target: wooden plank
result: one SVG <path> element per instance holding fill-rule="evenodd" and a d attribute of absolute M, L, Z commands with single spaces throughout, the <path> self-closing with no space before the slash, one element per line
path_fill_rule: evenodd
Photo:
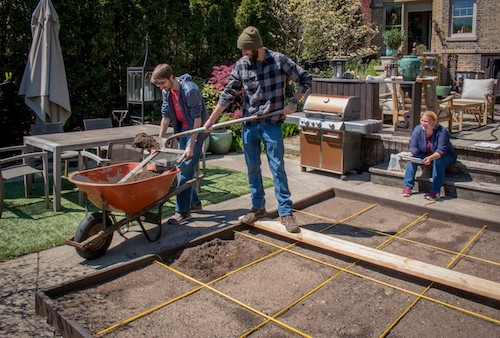
<path fill-rule="evenodd" d="M 409 258 L 378 250 L 351 242 L 328 236 L 302 228 L 300 233 L 295 234 L 287 232 L 281 223 L 267 219 L 261 219 L 253 224 L 254 227 L 323 249 L 354 258 L 393 270 L 455 288 L 500 301 L 500 283 L 495 282 L 436 266 Z"/>

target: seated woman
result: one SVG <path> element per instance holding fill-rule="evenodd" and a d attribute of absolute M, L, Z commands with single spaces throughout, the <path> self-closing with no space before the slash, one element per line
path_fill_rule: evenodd
<path fill-rule="evenodd" d="M 419 158 L 423 160 L 422 164 L 429 165 L 432 163 L 432 191 L 424 196 L 429 200 L 436 200 L 440 198 L 439 192 L 444 181 L 445 171 L 446 167 L 456 161 L 457 155 L 450 141 L 450 134 L 446 128 L 438 124 L 436 114 L 431 111 L 425 111 L 421 117 L 419 125 L 415 127 L 411 135 L 410 148 L 407 156 Z M 404 180 L 404 187 L 402 195 L 406 197 L 411 196 L 418 164 L 410 161 L 406 163 L 406 170 Z"/>

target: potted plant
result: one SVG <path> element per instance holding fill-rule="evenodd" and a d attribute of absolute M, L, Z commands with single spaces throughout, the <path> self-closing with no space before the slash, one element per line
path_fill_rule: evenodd
<path fill-rule="evenodd" d="M 231 147 L 232 141 L 232 133 L 231 129 L 219 129 L 217 130 L 213 130 L 210 135 L 210 142 L 209 146 L 210 150 L 213 154 L 224 154 L 228 153 Z"/>
<path fill-rule="evenodd" d="M 401 29 L 393 28 L 394 29 L 389 29 L 384 31 L 383 34 L 383 40 L 386 47 L 386 56 L 393 56 L 393 57 L 397 56 L 399 47 L 400 47 L 404 39 L 404 34 L 402 30 Z"/>

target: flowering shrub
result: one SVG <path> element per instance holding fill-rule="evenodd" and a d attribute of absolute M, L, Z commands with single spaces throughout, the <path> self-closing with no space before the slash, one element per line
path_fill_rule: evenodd
<path fill-rule="evenodd" d="M 211 96 L 217 96 L 218 101 L 220 94 L 224 90 L 228 83 L 231 72 L 234 67 L 234 63 L 223 63 L 216 65 L 212 66 L 211 76 L 206 80 L 206 84 L 210 85 L 212 90 L 214 89 L 219 92 L 215 95 L 212 91 L 207 90 L 206 94 L 208 99 L 213 97 Z M 243 112 L 242 108 L 243 90 L 242 89 L 237 93 L 233 102 L 226 110 L 225 114 L 226 114 L 233 119 L 242 117 Z"/>
<path fill-rule="evenodd" d="M 224 90 L 229 81 L 230 75 L 235 63 L 222 63 L 217 65 L 212 66 L 212 70 L 210 75 L 207 79 L 203 88 L 202 93 L 206 105 L 209 112 L 213 111 L 217 104 L 221 94 Z M 240 90 L 237 94 L 233 102 L 218 119 L 217 123 L 225 122 L 242 117 L 243 113 L 242 106 L 243 94 L 243 90 Z M 233 151 L 238 151 L 242 149 L 241 142 L 241 124 L 236 124 L 229 127 L 233 134 L 233 143 L 231 149 Z"/>
<path fill-rule="evenodd" d="M 212 66 L 211 71 L 210 77 L 206 81 L 206 83 L 211 85 L 219 91 L 223 91 L 225 87 L 229 81 L 229 76 L 234 66 L 234 63 L 223 63 L 216 65 Z"/>

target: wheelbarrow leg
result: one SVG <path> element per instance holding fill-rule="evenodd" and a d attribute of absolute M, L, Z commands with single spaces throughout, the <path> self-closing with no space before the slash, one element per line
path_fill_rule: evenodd
<path fill-rule="evenodd" d="M 160 203 L 158 212 L 157 214 L 151 213 L 144 214 L 144 215 L 140 217 L 137 221 L 143 232 L 146 238 L 149 242 L 154 242 L 159 240 L 161 236 L 162 216 L 162 212 L 163 204 L 165 203 Z M 147 230 L 144 227 L 141 221 L 143 221 L 154 218 L 154 221 L 150 223 L 156 223 L 157 232 L 155 237 L 153 238 L 150 237 Z M 150 229 L 149 231 L 150 233 L 152 229 Z"/>

